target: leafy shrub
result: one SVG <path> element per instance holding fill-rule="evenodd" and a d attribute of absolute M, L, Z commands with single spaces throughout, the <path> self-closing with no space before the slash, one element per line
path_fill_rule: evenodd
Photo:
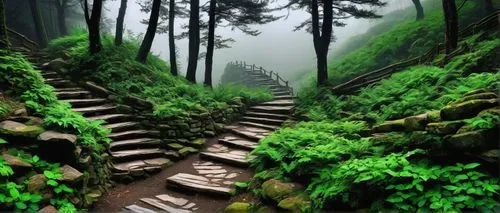
<path fill-rule="evenodd" d="M 171 76 L 169 66 L 158 57 L 150 54 L 145 64 L 139 63 L 135 59 L 139 46 L 138 40 L 126 41 L 120 46 L 114 45 L 114 38 L 110 36 L 104 36 L 102 40 L 103 46 L 102 51 L 95 55 L 90 55 L 87 50 L 88 43 L 85 31 L 78 31 L 69 36 L 53 40 L 50 44 L 48 50 L 54 56 L 65 54 L 72 58 L 69 62 L 73 65 L 72 74 L 79 79 L 83 78 L 94 81 L 107 87 L 114 91 L 120 96 L 131 94 L 153 102 L 155 106 L 154 114 L 163 117 L 186 116 L 192 113 L 198 113 L 201 107 L 203 112 L 220 108 L 221 104 L 232 97 L 240 96 L 245 100 L 256 102 L 267 100 L 270 95 L 268 91 L 260 90 L 246 90 L 240 87 L 230 86 L 217 89 L 213 92 L 201 85 L 192 84 L 182 77 Z"/>
<path fill-rule="evenodd" d="M 500 115 L 491 113 L 485 113 L 483 114 L 470 119 L 466 119 L 465 122 L 473 129 L 471 130 L 487 129 L 491 129 L 495 127 L 496 125 L 500 123 Z"/>

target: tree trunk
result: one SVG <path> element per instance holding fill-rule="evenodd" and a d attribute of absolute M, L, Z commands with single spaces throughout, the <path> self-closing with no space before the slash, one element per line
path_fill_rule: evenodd
<path fill-rule="evenodd" d="M 175 76 L 179 75 L 178 74 L 178 71 L 176 59 L 176 50 L 174 33 L 175 25 L 174 27 L 175 21 L 175 0 L 170 0 L 169 5 L 169 44 L 170 58 L 171 74 Z"/>
<path fill-rule="evenodd" d="M 62 2 L 59 1 L 59 0 L 55 0 L 55 4 L 57 11 L 57 20 L 59 31 L 61 35 L 67 35 L 68 33 L 68 31 L 66 23 L 66 13 L 67 1 L 69 0 L 62 0 Z"/>
<path fill-rule="evenodd" d="M 492 2 L 492 0 L 482 0 L 484 5 L 483 8 L 486 15 L 488 15 L 494 12 L 495 10 L 494 6 Z"/>
<path fill-rule="evenodd" d="M 127 7 L 127 4 L 128 0 L 121 0 L 121 3 L 118 16 L 117 19 L 116 29 L 115 38 L 115 45 L 119 46 L 120 45 L 122 44 L 124 27 L 124 20 Z"/>
<path fill-rule="evenodd" d="M 189 55 L 186 79 L 196 84 L 196 72 L 199 52 L 200 38 L 199 10 L 199 0 L 190 0 L 190 9 L 189 32 Z"/>
<path fill-rule="evenodd" d="M 161 0 L 154 0 L 153 3 L 151 13 L 147 30 L 142 43 L 140 47 L 136 58 L 138 62 L 145 63 L 147 58 L 147 57 L 149 53 L 156 33 L 158 23 L 160 7 L 161 5 Z"/>
<path fill-rule="evenodd" d="M 455 0 L 442 0 L 445 20 L 446 29 L 445 36 L 445 40 L 446 54 L 448 54 L 452 52 L 457 47 L 458 43 L 458 18 Z"/>
<path fill-rule="evenodd" d="M 39 9 L 38 0 L 29 0 L 30 9 L 31 11 L 36 33 L 38 40 L 38 42 L 41 48 L 45 48 L 48 44 L 48 39 L 42 16 Z"/>
<path fill-rule="evenodd" d="M 88 0 L 85 0 L 84 4 L 85 16 L 89 31 L 89 52 L 93 54 L 100 52 L 101 48 L 100 29 L 101 14 L 102 12 L 103 0 L 94 0 L 93 2 L 92 13 L 90 17 L 89 16 Z"/>
<path fill-rule="evenodd" d="M 5 19 L 5 15 L 4 4 L 3 0 L 0 0 L 0 49 L 8 49 L 10 45 L 9 40 L 8 42 L 7 28 Z"/>
<path fill-rule="evenodd" d="M 216 8 L 217 0 L 211 0 L 210 2 L 209 17 L 208 36 L 207 47 L 207 51 L 205 61 L 205 80 L 204 84 L 209 87 L 211 88 L 212 86 L 212 76 L 214 48 L 215 36 L 215 27 L 216 23 L 215 16 L 215 12 Z"/>
<path fill-rule="evenodd" d="M 414 4 L 416 8 L 416 20 L 422 20 L 424 17 L 424 10 L 421 4 L 420 0 L 412 0 L 412 1 Z"/>
<path fill-rule="evenodd" d="M 324 12 L 323 17 L 323 24 L 321 28 L 321 33 L 320 35 L 319 17 L 319 9 L 318 0 L 312 0 L 311 10 L 312 16 L 313 38 L 315 50 L 317 58 L 317 87 L 322 86 L 326 84 L 328 79 L 328 74 L 327 61 L 328 51 L 331 40 L 332 35 L 333 15 L 333 4 L 332 0 L 324 0 L 324 4 L 323 9 Z"/>

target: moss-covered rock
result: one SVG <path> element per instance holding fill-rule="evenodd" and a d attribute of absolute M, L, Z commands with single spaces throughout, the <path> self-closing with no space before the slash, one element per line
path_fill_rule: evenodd
<path fill-rule="evenodd" d="M 279 180 L 274 179 L 270 179 L 270 180 L 264 182 L 261 187 L 262 187 L 262 194 L 265 199 L 273 200 L 274 201 L 279 203 L 282 200 L 287 197 L 291 196 L 297 191 L 299 187 L 295 184 L 291 183 L 286 183 Z"/>
<path fill-rule="evenodd" d="M 241 202 L 235 202 L 231 204 L 224 209 L 224 213 L 245 213 L 250 212 L 251 203 Z"/>
<path fill-rule="evenodd" d="M 403 119 L 398 119 L 400 120 L 387 121 L 381 124 L 377 125 L 373 127 L 373 131 L 377 133 L 394 132 L 404 131 L 405 129 L 405 120 Z"/>
<path fill-rule="evenodd" d="M 464 102 L 472 100 L 489 99 L 494 99 L 499 97 L 494 93 L 490 92 L 484 92 L 482 93 L 474 94 L 466 96 L 458 100 L 453 102 L 453 104 L 463 103 Z"/>
<path fill-rule="evenodd" d="M 443 135 L 455 134 L 465 123 L 464 121 L 460 120 L 456 121 L 452 121 L 435 123 L 429 123 L 426 128 L 427 131 L 431 133 L 433 133 Z"/>
<path fill-rule="evenodd" d="M 198 153 L 199 151 L 199 150 L 192 147 L 185 147 L 181 149 L 178 152 L 180 155 L 184 157 L 190 154 Z"/>
<path fill-rule="evenodd" d="M 498 134 L 493 131 L 489 130 L 480 130 L 476 131 L 472 131 L 453 135 L 446 139 L 444 142 L 445 147 L 461 150 L 469 152 L 479 150 L 483 150 L 487 148 L 493 148 L 498 145 Z"/>
<path fill-rule="evenodd" d="M 306 210 L 310 207 L 311 203 L 312 202 L 305 197 L 306 196 L 299 195 L 297 196 L 289 197 L 284 199 L 277 204 L 279 208 L 287 210 L 291 212 L 296 213 L 306 212 Z"/>
<path fill-rule="evenodd" d="M 36 137 L 43 132 L 44 132 L 44 129 L 40 126 L 29 126 L 18 122 L 10 121 L 2 121 L 4 122 L 0 122 L 0 135 L 20 136 L 34 138 Z"/>
<path fill-rule="evenodd" d="M 480 100 L 471 100 L 461 103 L 448 105 L 441 109 L 441 117 L 445 120 L 457 120 L 469 118 L 473 117 L 483 110 L 494 107 L 498 105 L 498 99 L 484 99 Z"/>
<path fill-rule="evenodd" d="M 426 113 L 418 115 L 409 117 L 408 117 L 404 119 L 404 127 L 406 131 L 415 131 L 424 130 L 428 121 L 427 119 L 428 117 L 427 113 Z"/>

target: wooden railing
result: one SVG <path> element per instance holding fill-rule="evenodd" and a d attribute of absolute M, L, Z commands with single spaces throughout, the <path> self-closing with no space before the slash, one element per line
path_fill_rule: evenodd
<path fill-rule="evenodd" d="M 444 44 L 440 43 L 432 48 L 423 55 L 399 62 L 361 75 L 353 79 L 332 88 L 332 93 L 337 94 L 348 94 L 354 92 L 363 87 L 370 85 L 386 78 L 397 72 L 412 66 L 432 63 L 435 57 L 445 48 Z M 475 23 L 470 25 L 459 33 L 461 38 L 467 37 L 475 34 L 483 30 L 488 30 L 498 28 L 500 20 L 500 11 L 496 11 L 496 12 Z M 450 54 L 446 55 L 443 61 L 447 61 L 451 58 L 468 50 L 468 47 L 464 45 L 458 48 Z"/>
<path fill-rule="evenodd" d="M 239 67 L 246 72 L 251 73 L 258 73 L 270 78 L 270 79 L 275 81 L 277 85 L 278 85 L 286 89 L 293 96 L 294 92 L 293 88 L 290 84 L 289 81 L 287 81 L 280 76 L 279 73 L 272 71 L 268 71 L 264 69 L 264 68 L 260 66 L 258 67 L 254 64 L 250 65 L 245 62 L 240 61 L 240 62 L 236 61 L 234 62 L 230 62 L 230 64 Z"/>
<path fill-rule="evenodd" d="M 38 50 L 38 44 L 25 36 L 9 28 L 7 28 L 7 33 L 9 41 L 13 47 L 17 47 L 24 48 L 32 52 L 34 52 Z"/>

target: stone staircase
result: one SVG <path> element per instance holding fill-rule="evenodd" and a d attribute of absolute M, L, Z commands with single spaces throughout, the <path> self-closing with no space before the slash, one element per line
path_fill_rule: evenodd
<path fill-rule="evenodd" d="M 218 142 L 202 149 L 197 160 L 189 166 L 193 166 L 190 173 L 180 172 L 166 178 L 166 192 L 172 192 L 168 194 L 157 195 L 151 198 L 143 198 L 131 205 L 124 207 L 122 211 L 133 212 L 155 212 L 159 211 L 174 212 L 191 212 L 196 211 L 199 209 L 193 201 L 199 195 L 220 197 L 228 199 L 235 189 L 234 182 L 239 181 L 247 181 L 251 175 L 251 171 L 248 168 L 250 161 L 255 157 L 248 154 L 256 148 L 260 140 L 279 128 L 289 118 L 294 105 L 294 101 L 291 92 L 286 88 L 279 85 L 276 80 L 270 79 L 268 76 L 251 73 L 248 77 L 257 84 L 269 87 L 274 95 L 274 100 L 250 107 L 240 121 L 225 127 L 228 133 L 218 138 Z M 234 168 L 240 168 L 245 170 L 237 171 Z M 174 197 L 172 193 L 176 193 L 178 197 Z M 207 212 L 200 208 L 199 212 Z M 247 176 L 243 180 L 242 176 Z M 180 198 L 178 193 L 182 193 Z M 244 175 L 241 173 L 249 173 Z"/>
<path fill-rule="evenodd" d="M 103 127 L 110 129 L 111 133 L 108 137 L 113 140 L 109 145 L 109 154 L 111 158 L 111 163 L 110 167 L 113 173 L 113 178 L 122 178 L 125 176 L 141 176 L 150 173 L 159 171 L 164 167 L 171 164 L 171 160 L 167 156 L 168 151 L 160 146 L 161 142 L 158 131 L 153 130 L 149 130 L 142 128 L 141 122 L 144 118 L 128 113 L 121 112 L 118 106 L 105 98 L 94 96 L 92 92 L 63 77 L 51 69 L 47 64 L 43 65 L 42 60 L 36 60 L 36 57 L 32 59 L 41 70 L 46 83 L 54 87 L 57 95 L 60 100 L 68 103 L 72 106 L 72 110 L 80 113 L 88 119 L 93 121 L 100 120 L 104 121 Z"/>

